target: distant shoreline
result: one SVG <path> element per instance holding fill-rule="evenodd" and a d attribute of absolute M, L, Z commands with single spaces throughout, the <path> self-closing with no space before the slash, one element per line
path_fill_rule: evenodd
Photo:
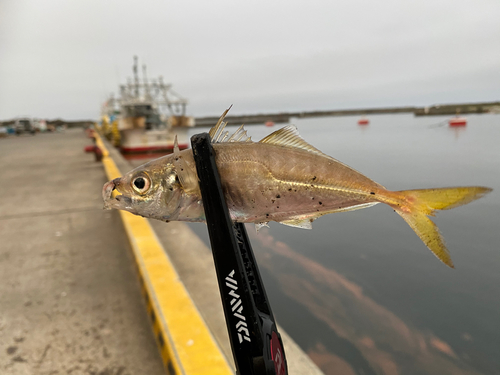
<path fill-rule="evenodd" d="M 69 128 L 79 128 L 77 127 L 85 128 L 95 123 L 95 121 L 93 120 L 69 120 L 57 119 L 55 120 L 46 120 L 46 125 L 51 125 L 55 127 L 61 126 L 65 126 Z M 16 119 L 11 119 L 13 120 L 0 121 L 0 126 L 9 126 L 14 125 Z"/>
<path fill-rule="evenodd" d="M 232 115 L 226 116 L 226 120 L 233 124 L 262 124 L 267 122 L 280 123 L 288 123 L 291 118 L 305 118 L 339 116 L 360 116 L 378 114 L 412 113 L 416 116 L 435 116 L 465 114 L 500 113 L 500 101 L 493 102 L 468 103 L 452 104 L 446 104 L 434 105 L 426 107 L 414 107 L 410 106 L 402 107 L 388 107 L 318 111 L 287 112 L 240 115 Z M 47 120 L 47 124 L 56 126 L 65 125 L 70 128 L 75 127 L 88 127 L 96 121 L 90 120 L 69 120 L 57 119 L 55 120 Z M 218 121 L 218 116 L 195 117 L 195 127 L 205 127 L 214 125 Z M 15 119 L 0 122 L 0 126 L 14 125 Z"/>

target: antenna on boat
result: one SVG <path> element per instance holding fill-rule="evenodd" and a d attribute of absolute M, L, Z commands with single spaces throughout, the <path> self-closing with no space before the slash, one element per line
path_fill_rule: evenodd
<path fill-rule="evenodd" d="M 147 76 L 147 68 L 146 64 L 143 64 L 142 69 L 143 67 L 143 75 L 144 85 L 145 97 L 147 100 L 151 100 L 151 95 L 149 82 Z"/>
<path fill-rule="evenodd" d="M 135 96 L 138 97 L 139 95 L 139 85 L 138 66 L 137 68 L 138 62 L 138 58 L 136 54 L 134 57 L 134 61 L 133 70 L 135 87 L 134 88 Z"/>

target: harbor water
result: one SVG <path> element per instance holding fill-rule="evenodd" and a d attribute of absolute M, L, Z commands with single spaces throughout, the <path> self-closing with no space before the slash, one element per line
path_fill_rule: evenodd
<path fill-rule="evenodd" d="M 439 212 L 434 220 L 444 236 L 456 268 L 450 269 L 437 260 L 408 226 L 390 207 L 381 204 L 368 209 L 325 216 L 314 222 L 312 230 L 297 229 L 274 223 L 258 232 L 251 225 L 247 228 L 257 257 L 272 306 L 278 321 L 326 374 L 500 374 L 500 229 L 500 115 L 468 115 L 468 126 L 460 128 L 449 128 L 446 117 L 415 117 L 411 115 L 386 115 L 370 116 L 370 125 L 357 126 L 358 117 L 333 117 L 293 120 L 303 138 L 317 148 L 359 171 L 391 190 L 478 185 L 494 188 L 493 192 L 476 202 L 448 211 Z M 258 140 L 278 128 L 255 125 L 247 129 L 253 140 Z M 193 230 L 208 243 L 205 224 L 190 224 Z M 209 130 L 195 127 L 192 134 Z"/>

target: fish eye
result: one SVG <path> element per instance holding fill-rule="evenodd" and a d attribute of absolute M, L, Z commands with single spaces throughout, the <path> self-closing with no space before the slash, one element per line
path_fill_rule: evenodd
<path fill-rule="evenodd" d="M 138 176 L 132 180 L 132 186 L 134 190 L 140 194 L 143 194 L 148 191 L 150 187 L 150 183 L 149 179 L 145 176 Z"/>

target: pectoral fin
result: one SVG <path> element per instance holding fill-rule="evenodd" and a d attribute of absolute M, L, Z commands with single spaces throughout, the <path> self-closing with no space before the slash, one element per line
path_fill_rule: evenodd
<path fill-rule="evenodd" d="M 182 187 L 187 193 L 192 194 L 199 194 L 199 188 L 197 176 L 196 171 L 191 169 L 190 167 L 183 158 L 178 146 L 177 135 L 175 137 L 173 150 L 174 158 L 173 163 L 175 167 L 179 181 Z"/>

